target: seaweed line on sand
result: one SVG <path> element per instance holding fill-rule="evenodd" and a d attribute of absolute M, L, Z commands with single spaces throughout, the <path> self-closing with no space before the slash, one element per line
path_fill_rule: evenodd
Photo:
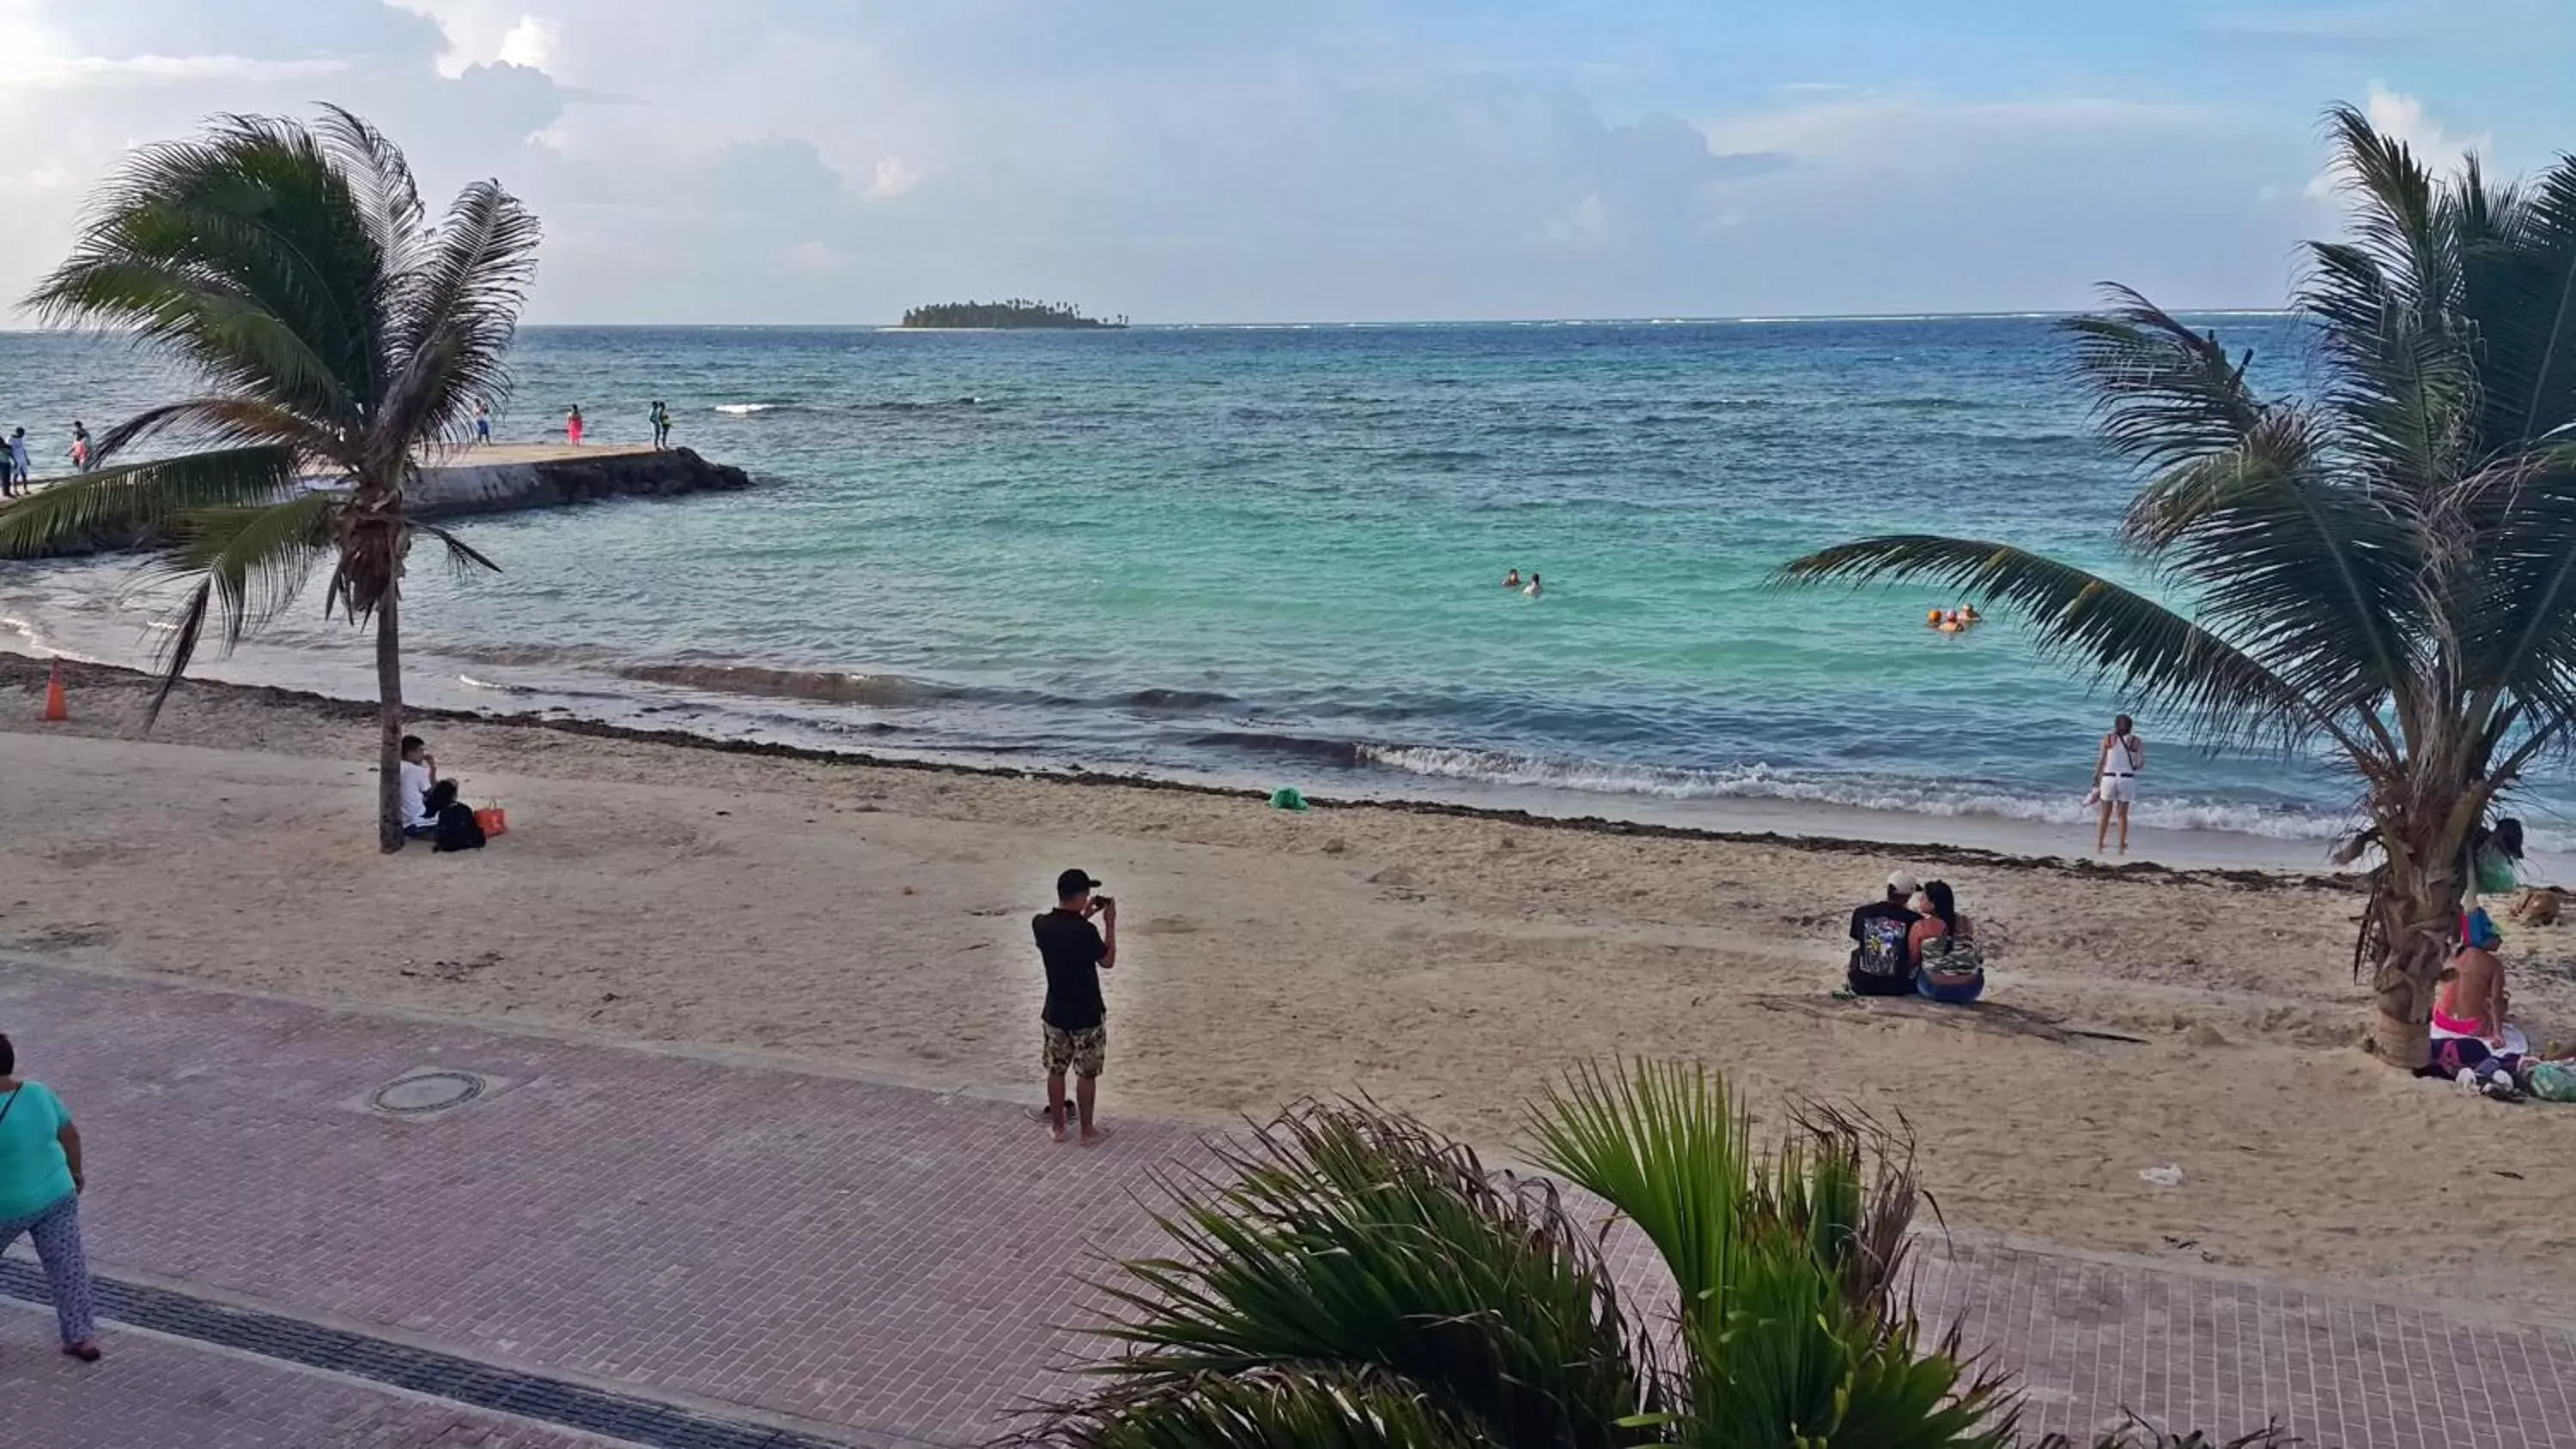
<path fill-rule="evenodd" d="M 2356 876 L 2249 868 L 2181 868 L 2143 861 L 2106 864 L 2058 856 L 2027 856 L 1960 846 L 1897 843 L 1833 837 L 1719 830 L 1588 816 L 1545 815 L 1517 809 L 1409 799 L 1343 799 L 1309 793 L 1310 804 L 1339 810 L 1374 811 L 1485 820 L 1533 829 L 1790 848 L 1824 854 L 1882 856 L 1899 849 L 1935 862 L 1991 868 L 2057 871 L 2070 874 L 2227 885 L 2249 890 L 2303 890 L 2359 894 L 2364 883 Z M 1044 770 L 950 761 L 912 759 L 755 740 L 730 740 L 678 730 L 641 728 L 551 714 L 414 707 L 407 711 L 413 719 L 549 731 L 603 739 L 821 764 L 1174 792 L 1251 801 L 1267 799 L 1259 789 L 1095 770 Z M 298 709 L 328 719 L 373 721 L 376 705 L 305 690 L 190 679 L 178 691 L 225 695 Z M 64 677 L 73 684 L 149 687 L 153 675 L 125 667 L 64 659 Z M 41 689 L 52 661 L 34 656 L 0 653 L 0 687 Z"/>

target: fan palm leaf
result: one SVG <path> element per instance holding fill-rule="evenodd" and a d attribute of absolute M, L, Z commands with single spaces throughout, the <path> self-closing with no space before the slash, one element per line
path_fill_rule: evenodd
<path fill-rule="evenodd" d="M 1125 1351 L 1094 1366 L 1095 1390 L 1046 1414 L 1031 1439 L 1084 1445 L 1461 1444 L 1558 1449 L 1667 1443 L 1722 1449 L 1952 1449 L 2003 1444 L 2014 1422 L 2012 1398 L 1997 1378 L 1971 1375 L 1953 1340 L 1923 1341 L 1897 1273 L 1918 1187 L 1907 1155 L 1850 1118 L 1818 1116 L 1775 1153 L 1760 1152 L 1723 1081 L 1692 1067 L 1644 1063 L 1578 1071 L 1533 1104 L 1528 1121 L 1540 1160 L 1632 1220 L 1662 1255 L 1680 1289 L 1678 1322 L 1667 1332 L 1630 1319 L 1602 1252 L 1609 1224 L 1584 1225 L 1546 1182 L 1491 1175 L 1468 1149 L 1363 1103 L 1302 1106 L 1243 1142 L 1215 1144 L 1216 1168 L 1165 1184 L 1178 1206 L 1157 1218 L 1174 1245 L 1170 1255 L 1130 1262 L 1100 1287 L 1117 1311 L 1097 1332 Z"/>

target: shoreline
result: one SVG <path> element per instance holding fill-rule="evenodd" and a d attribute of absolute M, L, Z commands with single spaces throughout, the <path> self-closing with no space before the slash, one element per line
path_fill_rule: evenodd
<path fill-rule="evenodd" d="M 2032 869 L 2124 879 L 2215 882 L 2246 888 L 2360 892 L 2358 874 L 2274 864 L 2171 863 L 2139 855 L 2120 862 L 1986 845 L 1968 845 L 1854 832 L 1842 834 L 1700 825 L 1418 797 L 1306 793 L 1310 806 L 1459 819 L 1623 837 L 1782 847 L 1826 854 L 1881 856 L 1900 849 L 1934 860 L 1971 866 Z M 1254 786 L 1147 773 L 1086 769 L 1054 770 L 716 736 L 684 730 L 649 728 L 553 712 L 480 710 L 406 703 L 406 715 L 415 720 L 541 730 L 582 737 L 752 757 L 854 767 L 1171 792 L 1235 801 L 1266 801 L 1269 792 Z M 374 722 L 375 702 L 290 687 L 189 676 L 172 698 L 197 690 L 229 693 L 251 702 L 292 707 L 329 719 Z M 146 685 L 157 677 L 147 670 L 62 656 L 67 683 Z M 0 687 L 42 688 L 50 657 L 0 646 Z M 1778 802 L 1778 813 L 1868 815 L 1893 813 Z M 1984 823 L 1943 816 L 1902 816 L 1928 833 L 1946 825 L 1976 830 Z M 1997 819 L 1982 832 L 2010 834 L 2022 823 Z M 1754 802 L 1742 802 L 1740 814 L 1768 814 Z"/>

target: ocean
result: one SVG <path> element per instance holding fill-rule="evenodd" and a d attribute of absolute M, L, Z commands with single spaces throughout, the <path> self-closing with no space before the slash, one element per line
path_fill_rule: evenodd
<path fill-rule="evenodd" d="M 755 474 L 755 492 L 474 520 L 464 532 L 506 571 L 460 584 L 416 564 L 406 613 L 412 695 L 425 703 L 570 712 L 707 734 L 1055 769 L 1134 771 L 1345 795 L 1415 796 L 1723 825 L 1751 806 L 1792 821 L 1843 809 L 1901 813 L 1931 837 L 1979 822 L 2074 826 L 2097 741 L 2120 701 L 2034 653 L 2008 620 L 1949 638 L 1924 628 L 1924 611 L 1959 601 L 1925 589 L 1780 591 L 1769 580 L 1780 563 L 1827 542 L 1876 532 L 1937 531 L 2012 541 L 2117 572 L 2116 523 L 2135 481 L 2095 438 L 2062 341 L 2042 317 L 947 332 L 742 328 L 527 328 L 501 439 L 559 440 L 563 407 L 580 403 L 595 443 L 644 441 L 649 400 L 669 401 L 679 443 Z M 2140 825 L 2254 838 L 2316 857 L 2348 817 L 2354 787 L 2318 761 L 2202 751 L 2177 721 L 2139 712 L 2152 754 Z M 0 565 L 0 640 L 148 665 L 160 607 L 122 560 Z M 15 333 L 0 337 L 0 416 L 59 458 L 74 417 L 96 428 L 181 385 L 111 342 Z M 207 674 L 371 696 L 365 639 L 321 616 L 319 591 Z M 2279 391 L 2303 384 L 2298 324 L 2271 315 L 2208 318 Z M 2521 803 L 2541 838 L 2564 837 L 2576 789 L 2552 776 Z M 1501 588 L 1511 568 L 1544 577 L 1537 600 Z"/>

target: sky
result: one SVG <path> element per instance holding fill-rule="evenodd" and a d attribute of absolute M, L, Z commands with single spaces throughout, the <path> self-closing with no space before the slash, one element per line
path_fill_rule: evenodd
<path fill-rule="evenodd" d="M 2536 170 L 2576 143 L 2576 7 L 2570 0 L 2392 0 L 2367 4 L 2037 0 L 1310 0 L 1261 5 L 1210 0 L 0 0 L 0 295 L 19 296 L 65 253 L 88 193 L 131 146 L 188 133 L 214 112 L 304 113 L 326 99 L 365 113 L 407 150 L 434 204 L 470 178 L 496 177 L 540 213 L 548 233 L 528 316 L 537 323 L 867 323 L 919 302 L 1022 295 L 1160 322 L 1860 314 L 2071 309 L 2116 278 L 2179 308 L 2277 306 L 2296 273 L 2296 242 L 2338 226 L 2316 123 L 2340 99 L 2445 158 L 2473 146 L 2505 172 Z"/>

